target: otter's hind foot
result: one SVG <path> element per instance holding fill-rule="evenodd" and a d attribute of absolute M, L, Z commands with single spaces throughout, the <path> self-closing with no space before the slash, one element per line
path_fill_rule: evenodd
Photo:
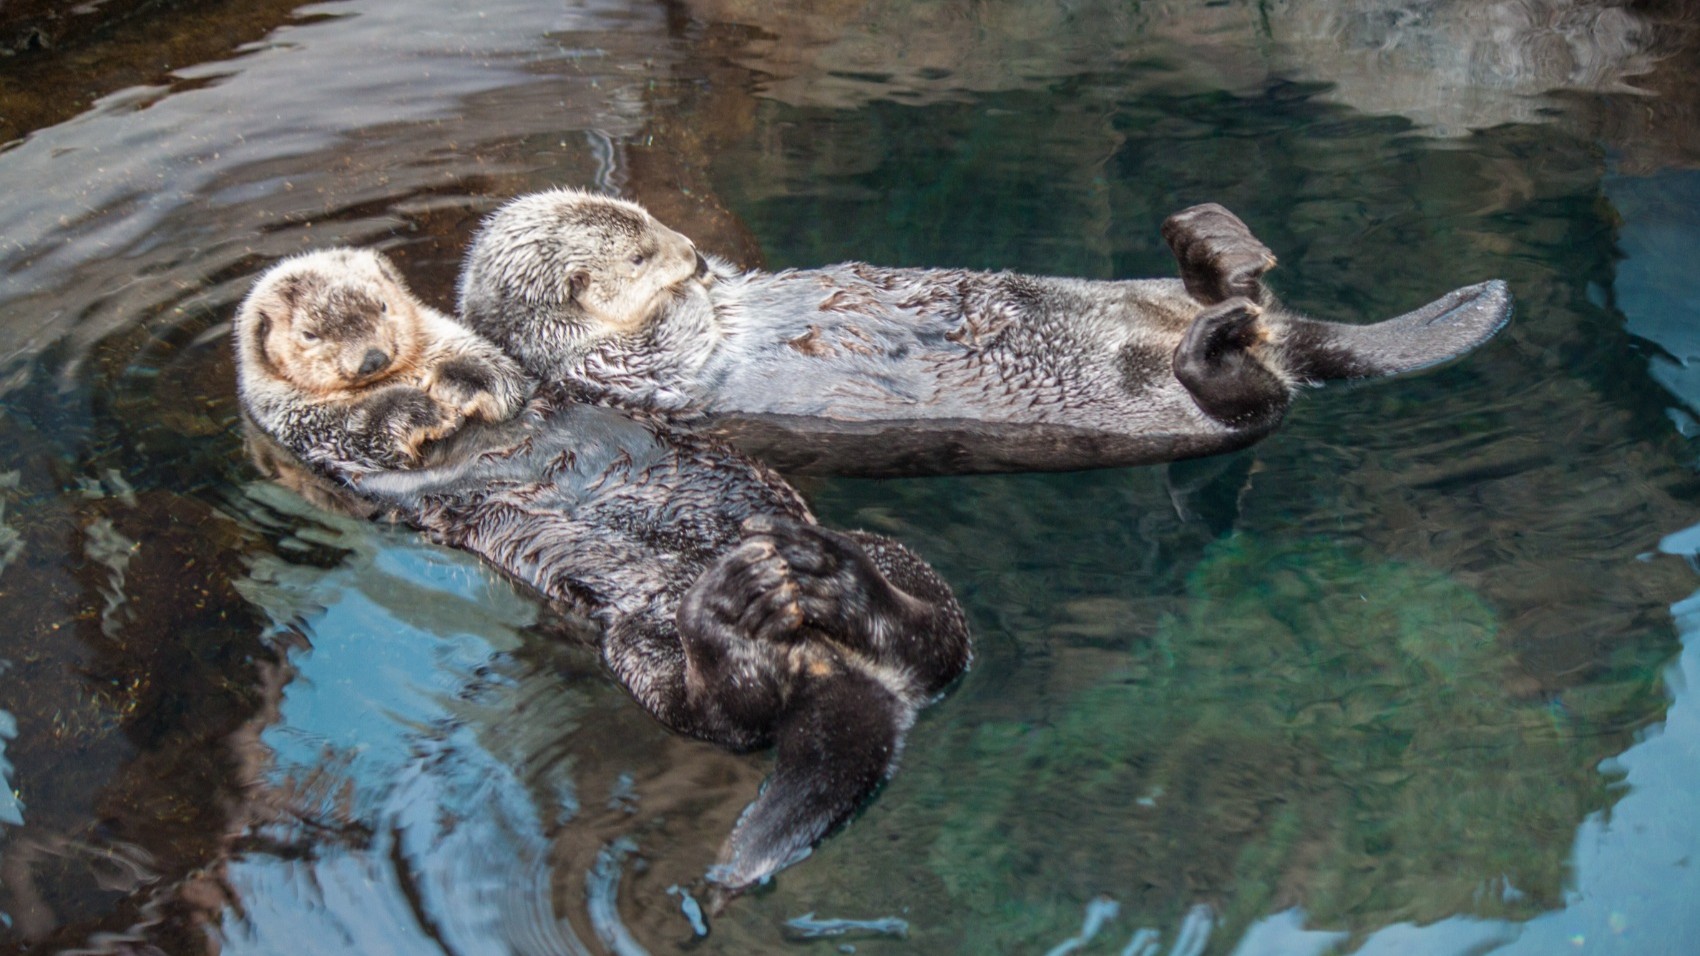
<path fill-rule="evenodd" d="M 1265 339 L 1260 320 L 1262 309 L 1245 298 L 1234 298 L 1204 311 L 1196 318 L 1176 350 L 1173 364 L 1176 377 L 1188 390 L 1202 410 L 1224 424 L 1238 429 L 1276 423 L 1283 414 L 1290 400 L 1289 388 L 1248 350 Z"/>
<path fill-rule="evenodd" d="M 924 697 L 940 693 L 967 668 L 971 654 L 964 620 L 943 585 L 919 559 L 896 542 L 863 532 L 840 533 L 817 525 L 764 515 L 745 520 L 744 531 L 753 538 L 771 540 L 796 580 L 805 625 L 837 645 L 880 666 L 880 676 L 894 693 Z"/>
<path fill-rule="evenodd" d="M 765 642 L 790 643 L 796 639 L 805 617 L 800 598 L 799 586 L 787 561 L 771 538 L 753 534 L 716 562 L 691 587 L 680 607 L 681 626 L 688 622 L 698 631 L 717 625 L 738 635 Z"/>
<path fill-rule="evenodd" d="M 1222 303 L 1232 298 L 1242 297 L 1258 303 L 1263 301 L 1262 275 L 1275 266 L 1277 261 L 1270 249 L 1255 237 L 1243 221 L 1219 204 L 1209 203 L 1187 208 L 1168 217 L 1161 226 L 1161 234 L 1178 261 L 1184 285 L 1190 295 L 1207 305 Z"/>
<path fill-rule="evenodd" d="M 909 609 L 904 606 L 905 598 L 888 581 L 864 549 L 848 536 L 819 526 L 761 514 L 746 520 L 743 527 L 749 541 L 769 542 L 787 566 L 796 587 L 804 621 L 858 650 L 871 651 L 862 638 L 885 625 L 898 624 Z"/>

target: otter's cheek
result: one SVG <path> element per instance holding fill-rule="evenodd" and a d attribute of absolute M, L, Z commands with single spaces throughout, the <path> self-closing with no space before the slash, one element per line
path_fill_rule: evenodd
<path fill-rule="evenodd" d="M 303 356 L 296 356 L 296 361 L 290 368 L 289 378 L 306 393 L 324 395 L 331 394 L 341 389 L 343 384 L 335 368 L 329 367 L 322 362 L 302 361 Z"/>
<path fill-rule="evenodd" d="M 387 350 L 392 358 L 391 367 L 398 368 L 406 364 L 411 364 L 414 355 L 417 338 L 410 330 L 415 324 L 415 320 L 409 319 L 400 325 L 392 325 L 385 337 Z"/>
<path fill-rule="evenodd" d="M 587 289 L 579 298 L 580 305 L 598 326 L 619 330 L 634 323 L 629 316 L 630 306 L 626 301 L 627 296 L 619 296 L 610 300 L 596 294 L 596 289 Z"/>

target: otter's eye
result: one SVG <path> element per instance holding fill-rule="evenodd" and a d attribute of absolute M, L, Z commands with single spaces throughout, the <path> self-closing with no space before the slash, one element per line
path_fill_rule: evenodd
<path fill-rule="evenodd" d="M 631 264 L 635 266 L 642 266 L 645 261 L 645 256 L 640 253 L 632 256 L 630 260 Z"/>
<path fill-rule="evenodd" d="M 320 340 L 320 336 L 314 332 L 303 330 L 300 334 L 301 339 L 305 342 L 310 343 L 315 343 Z"/>
<path fill-rule="evenodd" d="M 387 301 L 383 300 L 380 300 L 380 313 L 386 313 L 389 311 Z"/>

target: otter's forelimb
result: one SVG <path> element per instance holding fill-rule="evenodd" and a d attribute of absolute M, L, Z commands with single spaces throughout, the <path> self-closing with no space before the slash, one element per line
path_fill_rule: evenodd
<path fill-rule="evenodd" d="M 405 468 L 418 462 L 422 446 L 453 431 L 460 423 L 459 417 L 440 408 L 422 389 L 403 385 L 385 386 L 348 403 L 332 403 L 295 410 L 283 423 L 261 422 L 292 436 L 307 450 L 309 457 L 321 463 L 364 468 Z"/>
<path fill-rule="evenodd" d="M 466 418 L 488 421 L 500 421 L 510 417 L 520 409 L 531 388 L 531 383 L 512 359 L 491 347 L 488 355 L 465 356 L 449 359 L 437 368 L 428 388 L 430 394 L 455 408 Z"/>

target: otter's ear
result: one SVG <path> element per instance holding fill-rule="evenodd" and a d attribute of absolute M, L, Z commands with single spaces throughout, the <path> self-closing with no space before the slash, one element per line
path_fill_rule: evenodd
<path fill-rule="evenodd" d="M 568 281 L 569 293 L 572 298 L 576 299 L 588 285 L 590 278 L 588 271 L 580 270 L 572 273 Z"/>
<path fill-rule="evenodd" d="M 262 365 L 267 369 L 275 372 L 277 366 L 268 349 L 268 341 L 273 322 L 271 315 L 264 310 L 256 309 L 256 320 L 252 329 L 252 345 Z"/>

